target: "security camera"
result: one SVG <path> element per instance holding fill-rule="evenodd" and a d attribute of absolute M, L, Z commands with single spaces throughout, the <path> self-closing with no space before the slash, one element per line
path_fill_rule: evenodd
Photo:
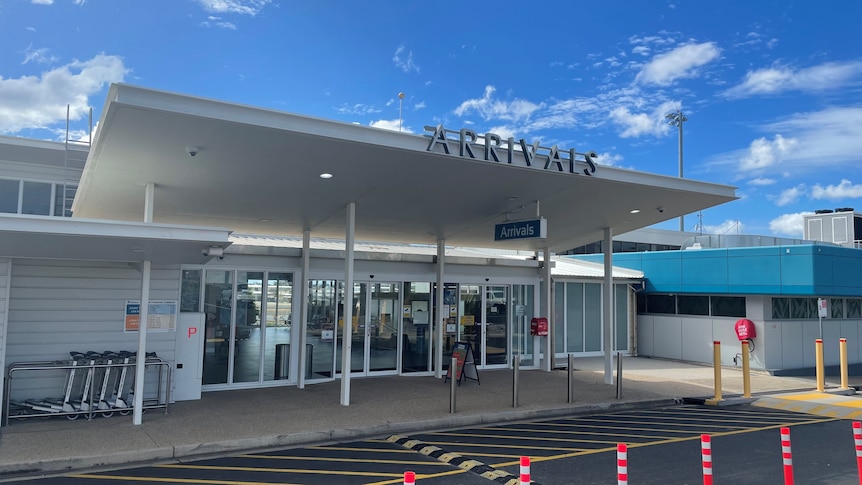
<path fill-rule="evenodd" d="M 186 147 L 186 150 L 189 155 L 189 156 L 194 157 L 197 155 L 200 150 L 198 147 L 191 146 L 187 146 L 189 147 Z"/>
<path fill-rule="evenodd" d="M 224 260 L 224 256 L 218 256 L 218 258 L 217 258 L 219 261 L 223 261 Z"/>
<path fill-rule="evenodd" d="M 656 209 L 659 213 L 663 213 L 664 212 L 664 208 L 662 207 L 657 207 Z"/>

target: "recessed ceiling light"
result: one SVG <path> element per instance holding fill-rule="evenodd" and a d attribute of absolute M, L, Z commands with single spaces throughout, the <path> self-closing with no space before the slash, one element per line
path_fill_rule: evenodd
<path fill-rule="evenodd" d="M 330 173 L 322 173 L 318 176 L 322 179 L 330 179 L 334 176 Z"/>
<path fill-rule="evenodd" d="M 131 250 L 132 252 L 139 253 L 144 253 L 146 250 L 144 248 L 140 247 L 132 247 Z"/>
<path fill-rule="evenodd" d="M 258 219 L 258 222 L 270 222 L 271 220 L 272 219 L 264 218 L 260 218 L 262 219 Z"/>
<path fill-rule="evenodd" d="M 632 214 L 636 214 L 640 212 L 640 210 L 638 209 L 634 209 L 629 212 Z"/>

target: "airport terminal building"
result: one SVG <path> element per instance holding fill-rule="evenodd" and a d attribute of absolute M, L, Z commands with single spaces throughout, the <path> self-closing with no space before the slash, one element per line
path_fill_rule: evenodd
<path fill-rule="evenodd" d="M 267 386 L 303 386 L 339 379 L 342 405 L 350 403 L 350 379 L 383 375 L 444 376 L 456 343 L 469 344 L 478 370 L 511 367 L 516 356 L 522 366 L 548 370 L 565 355 L 605 355 L 608 372 L 612 352 L 630 353 L 636 346 L 636 293 L 645 279 L 642 270 L 614 267 L 610 252 L 596 263 L 556 257 L 559 252 L 736 199 L 732 187 L 602 166 L 590 152 L 433 125 L 422 135 L 395 132 L 119 84 L 111 86 L 91 145 L 0 137 L 0 362 L 5 370 L 3 403 L 20 402 L 59 394 L 69 376 L 53 371 L 8 372 L 14 365 L 63 361 L 74 351 L 155 353 L 170 369 L 170 381 L 151 381 L 142 362 L 130 367 L 135 424 L 139 424 L 144 394 L 153 390 L 168 401 L 199 399 L 201 392 Z M 534 317 L 549 319 L 548 336 L 530 334 Z"/>

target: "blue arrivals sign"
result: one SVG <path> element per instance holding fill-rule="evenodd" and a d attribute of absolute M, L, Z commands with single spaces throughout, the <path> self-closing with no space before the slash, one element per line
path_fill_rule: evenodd
<path fill-rule="evenodd" d="M 543 238 L 547 238 L 547 223 L 546 219 L 537 219 L 535 220 L 530 220 L 504 223 L 495 225 L 495 241 L 502 241 L 520 239 Z"/>

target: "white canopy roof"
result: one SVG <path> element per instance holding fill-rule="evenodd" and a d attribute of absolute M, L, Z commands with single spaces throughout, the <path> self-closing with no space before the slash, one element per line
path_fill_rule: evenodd
<path fill-rule="evenodd" d="M 616 235 L 736 199 L 733 187 L 600 166 L 592 176 L 544 169 L 544 161 L 527 168 L 518 152 L 520 165 L 459 156 L 454 143 L 452 155 L 437 149 L 429 151 L 429 137 L 323 120 L 276 111 L 117 84 L 110 89 L 73 209 L 75 217 L 131 221 L 143 219 L 146 183 L 155 183 L 153 221 L 162 224 L 217 226 L 248 234 L 297 235 L 308 229 L 315 238 L 345 238 L 345 206 L 356 202 L 356 240 L 435 244 L 441 237 L 450 246 L 520 249 L 561 251 L 601 239 L 606 226 Z M 531 219 L 539 206 L 540 215 L 548 221 L 548 240 L 527 239 L 494 243 L 494 226 L 508 219 Z M 186 147 L 196 147 L 197 155 L 191 158 Z M 319 178 L 323 172 L 334 175 L 329 180 Z"/>

